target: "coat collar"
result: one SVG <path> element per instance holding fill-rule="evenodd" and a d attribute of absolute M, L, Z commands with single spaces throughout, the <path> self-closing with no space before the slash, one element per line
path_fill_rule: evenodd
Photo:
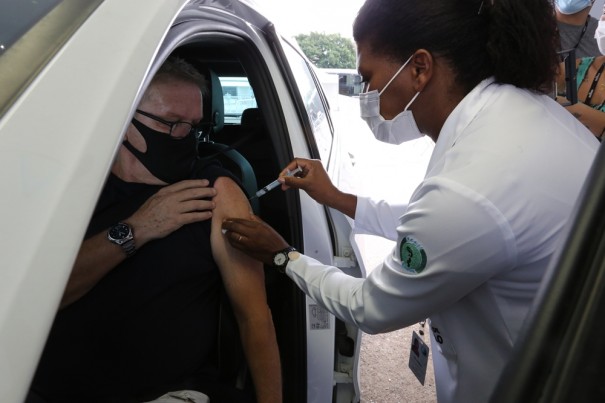
<path fill-rule="evenodd" d="M 445 122 L 441 130 L 428 165 L 426 178 L 430 176 L 432 171 L 443 163 L 443 157 L 447 151 L 453 147 L 459 137 L 468 126 L 482 110 L 493 93 L 497 90 L 498 86 L 494 85 L 494 78 L 490 77 L 481 82 L 465 96 L 448 117 Z"/>

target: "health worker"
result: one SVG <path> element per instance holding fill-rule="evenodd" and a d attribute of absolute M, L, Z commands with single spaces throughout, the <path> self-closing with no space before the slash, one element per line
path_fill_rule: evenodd
<path fill-rule="evenodd" d="M 425 177 L 405 207 L 341 192 L 331 182 L 320 161 L 297 158 L 285 167 L 282 175 L 300 166 L 299 177 L 281 177 L 282 188 L 304 189 L 310 197 L 355 219 L 356 228 L 397 241 L 393 251 L 365 278 L 356 278 L 294 250 L 278 233 L 260 219 L 226 219 L 222 224 L 231 245 L 284 272 L 308 295 L 339 318 L 373 334 L 408 327 L 428 317 L 438 402 L 487 402 L 509 356 L 551 257 L 559 245 L 560 235 L 569 218 L 600 142 L 571 114 L 544 92 L 555 78 L 558 63 L 556 25 L 553 7 L 550 0 L 431 0 L 366 0 L 355 19 L 353 31 L 357 47 L 358 69 L 367 88 L 360 96 L 361 114 L 378 140 L 394 144 L 427 135 L 436 142 Z M 410 353 L 428 351 L 415 340 Z M 404 173 L 396 180 L 384 180 L 388 187 L 405 179 Z"/>

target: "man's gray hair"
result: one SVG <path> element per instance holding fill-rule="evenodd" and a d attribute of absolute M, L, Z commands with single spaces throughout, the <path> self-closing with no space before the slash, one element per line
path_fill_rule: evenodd
<path fill-rule="evenodd" d="M 193 65 L 181 58 L 172 56 L 164 62 L 152 79 L 151 84 L 164 81 L 172 80 L 176 80 L 193 83 L 199 87 L 203 95 L 206 95 L 208 88 L 205 76 L 198 71 Z"/>

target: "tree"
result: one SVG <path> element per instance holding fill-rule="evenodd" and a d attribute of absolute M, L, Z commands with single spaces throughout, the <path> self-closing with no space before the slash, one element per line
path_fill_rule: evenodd
<path fill-rule="evenodd" d="M 356 68 L 356 54 L 355 47 L 352 40 L 343 37 L 339 34 L 329 34 L 312 32 L 308 35 L 304 34 L 298 34 L 295 38 L 306 57 L 319 68 L 335 68 L 352 69 Z"/>

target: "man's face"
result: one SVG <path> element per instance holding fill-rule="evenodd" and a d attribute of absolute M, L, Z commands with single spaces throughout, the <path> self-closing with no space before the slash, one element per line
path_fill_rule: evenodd
<path fill-rule="evenodd" d="M 200 90 L 195 84 L 187 82 L 174 80 L 157 82 L 152 84 L 143 100 L 139 105 L 138 109 L 155 116 L 168 122 L 177 122 L 177 121 L 190 123 L 194 126 L 198 125 L 202 118 L 202 100 Z M 139 114 L 135 116 L 140 122 L 152 129 L 169 134 L 170 127 L 167 125 L 144 115 Z"/>
<path fill-rule="evenodd" d="M 202 118 L 202 99 L 200 90 L 198 86 L 192 83 L 174 80 L 156 82 L 151 85 L 137 109 L 151 114 L 169 122 L 174 122 L 181 121 L 190 123 L 194 126 L 198 125 Z M 131 123 L 127 132 L 127 139 L 130 144 L 143 153 L 147 151 L 147 146 L 142 136 Z M 170 129 L 167 125 L 157 121 L 147 116 L 137 113 L 134 117 L 145 125 L 152 129 L 168 134 Z"/>
<path fill-rule="evenodd" d="M 126 141 L 114 166 L 114 173 L 124 180 L 153 184 L 173 183 L 186 177 L 191 167 L 192 160 L 195 156 L 195 138 L 191 131 L 191 126 L 197 127 L 202 118 L 202 99 L 200 90 L 196 84 L 175 80 L 167 80 L 153 83 L 148 89 L 135 114 L 133 122 L 129 126 L 126 133 Z M 177 122 L 186 122 L 186 125 L 172 125 Z M 171 127 L 173 139 L 169 139 Z M 144 130 L 145 138 L 139 130 Z"/>

